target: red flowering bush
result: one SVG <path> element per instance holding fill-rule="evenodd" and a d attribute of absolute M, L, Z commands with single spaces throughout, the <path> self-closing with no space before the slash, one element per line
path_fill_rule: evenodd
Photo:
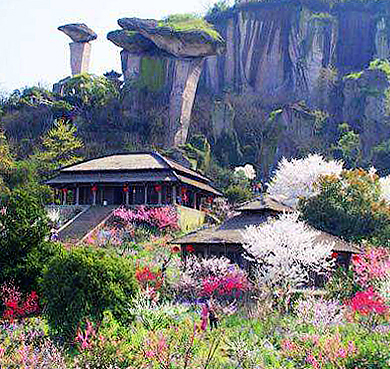
<path fill-rule="evenodd" d="M 354 269 L 354 273 L 356 281 L 359 285 L 363 287 L 374 286 L 383 279 L 390 274 L 390 250 L 383 248 L 372 248 L 367 250 L 364 254 L 356 255 L 352 256 L 352 264 Z"/>
<path fill-rule="evenodd" d="M 149 266 L 140 267 L 138 266 L 136 270 L 135 276 L 138 282 L 143 289 L 149 288 L 151 287 L 156 290 L 160 289 L 163 283 L 163 277 L 161 272 L 155 272 L 151 270 Z"/>
<path fill-rule="evenodd" d="M 374 291 L 373 287 L 369 287 L 366 291 L 356 293 L 354 297 L 350 301 L 349 305 L 353 311 L 358 313 L 362 315 L 368 315 L 374 313 L 381 315 L 385 315 L 389 307 L 385 305 L 382 298 L 379 294 Z"/>
<path fill-rule="evenodd" d="M 39 312 L 38 296 L 36 292 L 32 291 L 24 300 L 22 297 L 22 293 L 12 283 L 6 283 L 1 286 L 1 298 L 3 303 L 5 307 L 3 314 L 3 319 L 12 321 L 15 319 L 23 318 Z"/>
<path fill-rule="evenodd" d="M 234 296 L 239 297 L 240 294 L 248 289 L 248 282 L 246 276 L 241 273 L 232 273 L 228 276 L 216 277 L 210 277 L 202 279 L 202 289 L 200 292 L 201 295 L 206 297 L 217 296 Z"/>
<path fill-rule="evenodd" d="M 231 263 L 227 258 L 218 258 L 200 259 L 194 256 L 189 256 L 182 266 L 183 272 L 180 276 L 180 280 L 178 281 L 176 287 L 181 297 L 189 297 L 194 299 L 207 297 L 208 298 L 212 297 L 217 298 L 237 298 L 250 288 L 246 273 L 236 265 Z"/>

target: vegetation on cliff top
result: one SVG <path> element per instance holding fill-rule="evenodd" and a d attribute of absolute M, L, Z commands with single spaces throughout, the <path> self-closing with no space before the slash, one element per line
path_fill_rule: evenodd
<path fill-rule="evenodd" d="M 174 14 L 168 16 L 158 23 L 158 27 L 168 27 L 177 32 L 183 32 L 200 31 L 204 32 L 208 35 L 215 40 L 222 40 L 222 38 L 219 34 L 210 23 L 200 16 L 192 14 Z"/>

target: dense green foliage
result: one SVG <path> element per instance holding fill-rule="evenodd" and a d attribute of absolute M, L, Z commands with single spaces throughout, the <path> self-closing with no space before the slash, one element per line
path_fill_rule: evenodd
<path fill-rule="evenodd" d="M 333 176 L 327 176 L 321 179 L 318 185 L 318 194 L 300 203 L 300 208 L 303 218 L 307 220 L 310 224 L 317 228 L 351 241 L 359 241 L 364 239 L 372 241 L 378 240 L 386 244 L 390 238 L 390 208 L 388 204 L 380 198 L 380 186 L 378 176 L 360 169 L 350 171 L 344 171 L 340 178 Z"/>
<path fill-rule="evenodd" d="M 5 182 L 10 173 L 13 168 L 14 164 L 13 159 L 11 155 L 9 146 L 4 134 L 0 129 L 0 204 L 1 202 L 1 197 L 8 194 L 9 190 Z"/>
<path fill-rule="evenodd" d="M 212 25 L 207 22 L 203 17 L 192 14 L 174 14 L 168 16 L 158 23 L 160 27 L 168 27 L 175 31 L 179 32 L 202 31 L 204 32 L 216 40 L 221 40 L 221 37 L 218 32 L 214 29 Z"/>
<path fill-rule="evenodd" d="M 26 191 L 18 190 L 14 190 L 5 203 L 5 207 L 0 213 L 0 284 L 12 279 L 21 287 L 26 290 L 33 288 L 37 288 L 37 280 L 41 276 L 43 267 L 45 263 L 53 251 L 46 243 L 45 239 L 48 235 L 48 222 L 45 210 L 37 200 L 30 194 Z"/>
<path fill-rule="evenodd" d="M 373 160 L 376 164 L 376 167 L 384 177 L 385 176 L 390 174 L 390 165 L 389 167 L 390 159 L 390 140 L 386 140 L 377 145 L 372 148 L 372 156 Z"/>
<path fill-rule="evenodd" d="M 339 159 L 342 159 L 345 164 L 347 168 L 355 168 L 359 166 L 362 161 L 362 157 L 361 142 L 360 135 L 356 133 L 350 128 L 348 124 L 344 123 L 339 125 L 340 138 L 339 139 L 336 146 L 334 148 L 334 156 Z"/>
<path fill-rule="evenodd" d="M 78 154 L 83 147 L 83 142 L 76 135 L 77 130 L 75 126 L 60 119 L 55 121 L 52 126 L 41 138 L 37 143 L 32 153 L 26 157 L 17 159 L 11 156 L 9 145 L 7 143 L 5 136 L 0 133 L 0 153 L 2 156 L 0 163 L 0 197 L 6 198 L 13 189 L 21 189 L 27 191 L 39 199 L 41 203 L 46 203 L 52 200 L 52 190 L 42 182 L 51 176 L 53 172 L 61 167 L 72 164 L 77 161 L 81 160 L 82 157 Z"/>
<path fill-rule="evenodd" d="M 37 147 L 34 154 L 32 155 L 31 160 L 37 163 L 40 178 L 46 178 L 56 170 L 62 167 L 73 164 L 83 158 L 77 154 L 83 146 L 82 140 L 76 136 L 77 128 L 70 123 L 67 123 L 62 120 L 58 120 L 42 139 L 41 147 Z"/>
<path fill-rule="evenodd" d="M 241 203 L 251 199 L 253 196 L 253 194 L 249 186 L 245 184 L 244 185 L 238 184 L 231 184 L 226 190 L 224 194 L 228 199 L 230 203 L 235 204 Z"/>
<path fill-rule="evenodd" d="M 130 300 L 137 288 L 134 272 L 134 265 L 130 260 L 116 256 L 106 251 L 84 247 L 86 248 L 75 248 L 65 251 L 53 258 L 45 271 L 42 286 L 44 299 L 46 303 L 46 313 L 51 327 L 54 331 L 62 334 L 69 339 L 73 338 L 78 328 L 87 318 L 96 323 L 101 321 L 104 310 L 111 310 L 116 318 L 125 323 L 130 319 L 126 313 Z"/>

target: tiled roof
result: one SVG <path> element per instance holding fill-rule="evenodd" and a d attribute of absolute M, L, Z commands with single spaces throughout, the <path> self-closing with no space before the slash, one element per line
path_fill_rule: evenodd
<path fill-rule="evenodd" d="M 136 153 L 132 154 L 123 154 L 108 156 L 90 160 L 61 169 L 61 172 L 97 171 L 137 170 L 156 169 L 167 169 L 169 168 L 168 164 L 157 155 L 150 153 Z"/>
<path fill-rule="evenodd" d="M 182 237 L 171 242 L 174 244 L 208 244 L 212 246 L 214 244 L 229 244 L 244 245 L 242 233 L 248 225 L 259 225 L 267 220 L 267 216 L 257 213 L 242 213 L 229 219 L 217 227 L 211 227 L 190 233 L 183 237 Z M 340 238 L 319 230 L 319 234 L 316 240 L 318 242 L 335 242 L 334 251 L 357 253 L 361 252 L 360 248 L 356 245 L 345 241 Z"/>
<path fill-rule="evenodd" d="M 178 174 L 176 175 L 180 182 L 205 190 L 205 191 L 213 193 L 218 196 L 222 196 L 222 193 L 218 191 L 209 185 L 209 184 L 194 180 L 184 176 Z"/>
<path fill-rule="evenodd" d="M 61 172 L 59 175 L 48 181 L 46 183 L 50 185 L 73 183 L 121 183 L 154 182 L 165 182 L 169 181 L 176 182 L 178 181 L 175 175 L 166 171 L 158 171 L 154 172 L 142 171 L 137 172 L 117 172 L 113 173 L 101 172 L 90 172 L 86 173 L 78 172 Z"/>
<path fill-rule="evenodd" d="M 295 210 L 283 204 L 269 196 L 264 193 L 257 198 L 253 200 L 240 205 L 235 211 L 254 211 L 271 210 L 277 212 L 291 212 Z"/>
<path fill-rule="evenodd" d="M 78 183 L 125 183 L 148 182 L 159 182 L 174 181 L 184 183 L 218 196 L 223 195 L 210 185 L 211 180 L 193 170 L 185 167 L 174 161 L 154 152 L 119 154 L 89 160 L 73 165 L 61 169 L 59 174 L 45 183 L 51 185 L 56 185 Z"/>

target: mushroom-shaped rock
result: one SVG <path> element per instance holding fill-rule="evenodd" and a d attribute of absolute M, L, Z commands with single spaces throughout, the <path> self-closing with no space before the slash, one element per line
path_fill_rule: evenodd
<path fill-rule="evenodd" d="M 196 22 L 185 21 L 185 20 L 175 22 L 169 19 L 163 21 L 149 20 L 145 20 L 137 18 L 123 18 L 118 20 L 118 24 L 126 30 L 137 32 L 154 43 L 159 48 L 179 58 L 196 57 L 204 57 L 222 53 L 225 48 L 225 43 L 218 33 L 212 27 L 212 26 L 202 19 L 198 18 Z"/>
<path fill-rule="evenodd" d="M 58 27 L 58 31 L 59 30 L 63 32 L 72 39 L 73 42 L 82 42 L 80 43 L 89 42 L 94 40 L 97 38 L 97 34 L 86 25 L 81 23 L 76 23 L 72 24 L 69 24 Z"/>
<path fill-rule="evenodd" d="M 199 80 L 205 58 L 225 51 L 225 44 L 223 40 L 210 24 L 201 18 L 189 16 L 174 16 L 161 21 L 147 19 L 129 18 L 118 19 L 118 23 L 124 30 L 111 32 L 106 36 L 112 42 L 123 49 L 121 53 L 122 67 L 125 81 L 134 79 L 139 80 L 147 91 L 163 93 L 169 102 L 168 116 L 164 116 L 166 132 L 165 137 L 166 147 L 178 147 L 186 142 L 189 128 L 192 109 Z"/>
<path fill-rule="evenodd" d="M 90 63 L 91 47 L 90 41 L 95 40 L 97 37 L 96 33 L 89 28 L 84 24 L 68 24 L 63 26 L 58 27 L 58 30 L 62 31 L 71 38 L 73 42 L 69 43 L 70 49 L 70 59 L 72 75 L 88 72 Z"/>
<path fill-rule="evenodd" d="M 155 44 L 151 41 L 143 36 L 139 32 L 125 30 L 121 29 L 123 30 L 118 30 L 112 31 L 107 34 L 107 39 L 112 42 L 117 46 L 123 48 L 123 49 L 132 53 L 145 53 L 155 51 L 157 48 Z"/>

